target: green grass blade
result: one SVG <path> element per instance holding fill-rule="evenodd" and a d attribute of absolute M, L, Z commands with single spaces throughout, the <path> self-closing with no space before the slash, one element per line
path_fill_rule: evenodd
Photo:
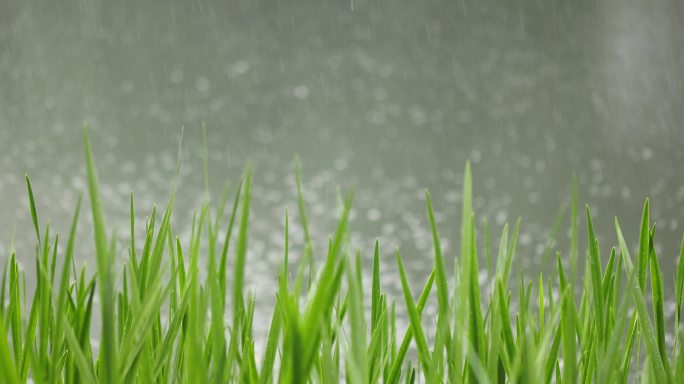
<path fill-rule="evenodd" d="M 684 353 L 678 349 L 680 334 L 680 328 L 682 316 L 682 299 L 684 295 L 684 236 L 683 236 L 680 248 L 680 254 L 677 263 L 677 269 L 675 283 L 675 303 L 676 307 L 675 314 L 675 332 L 673 353 L 679 355 L 679 357 L 684 357 Z"/>
<path fill-rule="evenodd" d="M 638 282 L 632 282 L 628 288 L 632 295 L 639 319 L 640 328 L 645 342 L 648 355 L 652 364 L 655 376 L 659 383 L 672 383 L 672 378 L 670 369 L 666 357 L 661 356 L 655 332 L 646 307 L 644 296 Z M 626 271 L 628 275 L 632 274 L 634 270 L 630 255 L 617 220 L 616 218 L 615 225 L 621 253 Z"/>
<path fill-rule="evenodd" d="M 368 374 L 366 350 L 366 326 L 364 317 L 363 294 L 363 288 L 358 276 L 356 275 L 357 271 L 352 265 L 351 257 L 347 257 L 347 281 L 350 306 L 349 307 L 349 318 L 351 338 L 350 349 L 347 354 L 348 364 L 350 373 L 349 382 L 362 384 L 367 380 Z"/>
<path fill-rule="evenodd" d="M 564 298 L 559 305 L 561 306 L 561 317 L 560 321 L 562 342 L 563 364 L 563 372 L 562 381 L 568 383 L 575 382 L 577 377 L 577 362 L 576 358 L 577 354 L 576 327 L 576 318 L 571 287 L 568 283 L 565 277 L 559 255 L 557 259 L 560 289 L 564 292 Z"/>
<path fill-rule="evenodd" d="M 394 359 L 387 381 L 388 384 L 394 384 L 398 383 L 401 373 L 401 369 L 403 365 L 404 359 L 409 349 L 414 333 L 413 328 L 409 327 L 406 332 L 399 349 Z M 421 315 L 431 293 L 435 279 L 436 271 L 433 269 L 425 284 L 422 292 L 419 298 L 416 308 L 419 315 Z"/>
<path fill-rule="evenodd" d="M 426 189 L 425 194 L 427 207 L 427 211 L 432 233 L 434 256 L 434 265 L 436 273 L 437 292 L 439 309 L 439 315 L 441 316 L 448 317 L 449 303 L 447 280 L 445 267 L 441 249 L 441 242 L 435 219 L 429 192 Z"/>
<path fill-rule="evenodd" d="M 247 249 L 249 216 L 251 197 L 251 184 L 252 178 L 251 169 L 251 165 L 248 164 L 245 171 L 245 188 L 242 200 L 243 200 L 236 255 L 233 292 L 233 310 L 234 318 L 233 325 L 239 324 L 239 315 L 244 309 L 243 286 Z"/>
<path fill-rule="evenodd" d="M 640 231 L 638 261 L 637 268 L 639 287 L 640 285 L 642 291 L 645 291 L 649 264 L 649 239 L 650 235 L 649 222 L 649 201 L 647 198 L 644 204 Z"/>
<path fill-rule="evenodd" d="M 259 384 L 267 384 L 271 382 L 277 350 L 279 339 L 280 341 L 281 323 L 281 317 L 278 304 L 276 303 L 273 313 L 264 356 L 262 363 L 261 371 L 259 377 Z"/>
<path fill-rule="evenodd" d="M 82 196 L 79 196 L 73 217 L 67 246 L 64 257 L 58 294 L 56 314 L 57 314 L 57 321 L 53 343 L 62 343 L 63 331 L 64 324 L 63 322 L 64 318 L 62 315 L 65 311 L 69 282 L 69 267 L 72 262 L 73 258 L 75 243 L 75 238 L 82 198 Z M 57 361 L 59 352 L 61 353 L 60 349 L 53 345 L 51 356 L 51 361 Z M 49 378 L 56 378 L 57 373 L 56 369 L 56 365 L 52 364 Z"/>
<path fill-rule="evenodd" d="M 481 309 L 481 302 L 479 282 L 479 272 L 474 223 L 474 218 L 471 217 L 471 251 L 470 262 L 471 268 L 470 285 L 469 289 L 470 293 L 469 301 L 470 305 L 469 311 L 470 323 L 469 329 L 470 335 L 470 344 L 468 347 L 471 353 L 469 353 L 468 360 L 471 364 L 471 375 L 474 377 L 480 373 L 476 372 L 475 360 L 479 361 L 483 359 L 482 355 L 485 350 L 485 333 Z"/>
<path fill-rule="evenodd" d="M 3 381 L 9 384 L 19 384 L 19 379 L 17 375 L 17 369 L 11 355 L 10 349 L 6 335 L 7 333 L 3 316 L 0 314 L 0 367 L 3 367 L 0 371 L 0 377 L 4 377 Z"/>
<path fill-rule="evenodd" d="M 25 174 L 25 177 L 29 199 L 30 210 L 32 221 L 37 239 L 39 248 L 41 244 L 41 239 L 38 219 L 35 201 L 33 192 L 29 176 Z"/>
<path fill-rule="evenodd" d="M 625 315 L 617 317 L 611 333 L 607 342 L 607 346 L 605 356 L 607 357 L 598 365 L 598 381 L 607 383 L 614 381 L 614 376 L 618 374 L 622 367 L 619 361 L 621 343 L 624 337 L 624 332 L 626 328 L 627 330 L 629 317 Z M 628 311 L 628 302 L 629 295 L 624 295 L 620 301 L 618 314 L 626 314 Z M 621 347 L 626 349 L 631 359 L 631 342 L 629 336 L 626 345 Z M 635 277 L 633 273 L 630 277 L 632 279 Z"/>
<path fill-rule="evenodd" d="M 401 255 L 397 249 L 396 256 L 399 270 L 402 289 L 409 317 L 411 328 L 413 332 L 418 352 L 418 356 L 422 366 L 426 380 L 429 380 L 431 369 L 431 356 L 421 322 L 419 314 L 413 299 L 401 256 Z"/>
<path fill-rule="evenodd" d="M 577 277 L 578 244 L 578 196 L 577 177 L 573 174 L 571 205 L 571 213 L 570 217 L 571 221 L 570 225 L 571 235 L 570 247 L 571 277 L 571 281 L 573 285 L 577 282 Z"/>
<path fill-rule="evenodd" d="M 115 300 L 115 291 L 113 278 L 114 272 L 114 255 L 110 255 L 103 214 L 100 199 L 98 180 L 88 134 L 88 129 L 84 128 L 83 134 L 85 151 L 88 186 L 90 195 L 93 220 L 93 226 L 95 237 L 96 254 L 100 297 L 102 328 L 101 352 L 102 356 L 101 363 L 101 379 L 104 384 L 118 383 L 117 368 L 118 364 L 117 353 L 117 344 L 115 312 L 114 306 Z"/>
<path fill-rule="evenodd" d="M 555 369 L 556 364 L 558 361 L 558 356 L 560 347 L 561 337 L 561 329 L 560 323 L 554 335 L 553 342 L 546 361 L 545 368 L 545 383 L 550 383 Z"/>
<path fill-rule="evenodd" d="M 87 383 L 93 383 L 97 382 L 92 367 L 87 358 L 85 353 L 82 349 L 71 327 L 67 325 L 64 330 L 67 342 L 70 350 L 74 358 L 74 360 L 79 372 L 79 376 Z"/>
<path fill-rule="evenodd" d="M 380 307 L 380 266 L 379 245 L 379 241 L 376 239 L 375 243 L 373 261 L 372 279 L 371 298 L 371 330 L 375 330 L 379 319 Z"/>
<path fill-rule="evenodd" d="M 662 276 L 654 245 L 655 230 L 655 226 L 654 226 L 649 237 L 650 237 L 649 244 L 651 285 L 653 309 L 655 323 L 655 327 L 660 354 L 663 360 L 668 360 L 667 348 L 665 340 L 666 329 L 665 328 L 665 322 L 664 305 L 665 301 L 663 287 Z"/>
<path fill-rule="evenodd" d="M 22 314 L 23 310 L 22 305 L 22 296 L 20 292 L 20 274 L 15 252 L 12 252 L 10 257 L 9 268 L 9 272 L 10 276 L 9 281 L 9 304 L 7 312 L 11 333 L 14 356 L 15 361 L 20 361 L 22 354 L 23 337 L 22 332 Z"/>
<path fill-rule="evenodd" d="M 590 211 L 588 205 L 586 207 L 587 232 L 589 247 L 590 264 L 592 288 L 591 290 L 593 294 L 594 306 L 598 338 L 600 339 L 598 341 L 601 345 L 604 332 L 604 323 L 605 319 L 604 314 L 604 297 L 602 279 L 602 267 L 599 252 L 599 245 L 595 233 Z"/>
<path fill-rule="evenodd" d="M 172 353 L 173 345 L 178 339 L 181 334 L 181 327 L 186 314 L 190 296 L 189 296 L 187 286 L 182 296 L 181 302 L 176 312 L 175 312 L 166 332 L 164 338 L 155 354 L 156 365 L 154 369 L 153 377 L 158 377 L 163 369 Z"/>
<path fill-rule="evenodd" d="M 467 310 L 470 292 L 469 291 L 471 270 L 470 269 L 471 247 L 474 246 L 471 242 L 472 220 L 473 211 L 472 204 L 472 184 L 470 163 L 468 161 L 465 168 L 462 195 L 463 199 L 462 204 L 461 230 L 460 237 L 461 242 L 460 257 L 460 264 L 457 260 L 454 264 L 454 277 L 460 276 L 459 285 L 454 286 L 460 293 L 459 305 L 461 306 L 461 310 L 456 313 L 458 326 L 465 327 L 468 316 Z M 443 299 L 439 299 L 441 304 Z"/>
<path fill-rule="evenodd" d="M 435 345 L 433 353 L 434 367 L 441 367 L 442 355 L 444 347 L 450 352 L 451 336 L 450 323 L 451 319 L 450 314 L 450 306 L 446 270 L 442 254 L 441 241 L 434 215 L 431 199 L 429 192 L 426 189 L 425 194 L 428 217 L 431 227 L 433 243 L 433 249 L 434 267 L 436 275 L 438 306 L 437 334 L 435 338 Z M 431 375 L 436 376 L 441 375 L 438 368 Z M 477 275 L 474 281 L 477 286 Z M 474 246 L 469 249 L 473 250 Z M 447 358 L 451 357 L 450 353 Z"/>

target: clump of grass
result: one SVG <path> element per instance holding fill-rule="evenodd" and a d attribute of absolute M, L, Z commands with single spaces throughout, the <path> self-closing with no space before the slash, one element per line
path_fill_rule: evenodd
<path fill-rule="evenodd" d="M 27 296 L 16 254 L 12 251 L 3 270 L 0 291 L 0 378 L 3 383 L 95 383 L 272 383 L 333 383 L 344 381 L 355 383 L 445 382 L 456 383 L 597 383 L 642 381 L 672 383 L 684 373 L 684 356 L 680 328 L 684 290 L 684 241 L 676 272 L 674 298 L 676 306 L 674 328 L 666 328 L 664 312 L 665 290 L 654 245 L 655 227 L 650 224 L 648 199 L 644 207 L 638 249 L 633 260 L 616 218 L 617 248 L 601 253 L 589 211 L 586 207 L 587 248 L 583 278 L 578 276 L 578 219 L 576 191 L 570 208 L 571 242 L 568 252 L 556 254 L 557 268 L 550 278 L 529 279 L 521 273 L 514 291 L 511 276 L 519 229 L 519 220 L 510 234 L 506 225 L 501 233 L 488 288 L 481 290 L 478 278 L 483 251 L 487 267 L 492 263 L 489 228 L 485 227 L 484 244 L 478 240 L 472 205 L 472 186 L 469 165 L 465 170 L 460 246 L 452 275 L 448 273 L 430 197 L 426 191 L 426 220 L 432 227 L 434 265 L 420 292 L 411 287 L 399 249 L 396 258 L 403 296 L 394 298 L 381 290 L 381 278 L 380 243 L 372 250 L 354 250 L 349 242 L 348 229 L 353 196 L 345 197 L 337 229 L 326 246 L 312 244 L 302 193 L 302 179 L 297 162 L 296 175 L 299 215 L 306 242 L 299 266 L 289 265 L 289 217 L 285 211 L 283 263 L 278 275 L 268 338 L 255 341 L 252 330 L 253 322 L 270 320 L 255 317 L 255 297 L 244 293 L 251 193 L 251 169 L 248 165 L 226 213 L 231 190 L 228 185 L 214 207 L 208 198 L 192 219 L 190 242 L 183 244 L 171 228 L 175 186 L 160 221 L 154 208 L 140 243 L 136 242 L 134 197 L 130 196 L 131 230 L 126 268 L 116 271 L 117 235 L 106 227 L 99 195 L 97 174 L 86 129 L 84 143 L 97 266 L 94 277 L 73 262 L 80 211 L 79 197 L 64 249 L 48 225 L 42 232 L 30 180 L 26 177 L 31 216 L 36 236 L 35 271 L 38 281 L 32 296 Z M 364 293 L 361 252 L 373 252 L 370 297 Z M 422 316 L 429 299 L 435 295 L 437 306 L 435 326 Z M 397 326 L 397 317 L 408 319 L 409 328 L 401 333 Z M 209 261 L 205 279 L 199 272 L 199 258 Z M 263 355 L 257 357 L 255 342 L 265 347 Z M 674 336 L 674 346 L 666 344 L 666 333 Z M 93 323 L 99 321 L 101 330 L 96 336 Z M 94 295 L 99 296 L 99 309 L 94 304 Z M 228 258 L 235 258 L 230 272 Z M 570 260 L 569 271 L 561 261 Z M 314 258 L 314 249 L 324 256 Z"/>

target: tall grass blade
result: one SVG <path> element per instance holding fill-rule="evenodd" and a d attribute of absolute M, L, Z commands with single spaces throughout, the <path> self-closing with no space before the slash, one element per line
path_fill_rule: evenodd
<path fill-rule="evenodd" d="M 4 381 L 10 384 L 18 384 L 19 380 L 16 367 L 11 355 L 10 348 L 6 337 L 7 333 L 3 316 L 0 316 L 0 367 L 2 367 L 0 374 Z"/>
<path fill-rule="evenodd" d="M 646 307 L 644 296 L 638 282 L 631 281 L 629 288 L 632 295 L 639 319 L 639 324 L 646 346 L 649 358 L 653 367 L 654 374 L 659 383 L 672 383 L 672 376 L 666 356 L 661 356 L 655 332 Z M 615 225 L 621 253 L 628 276 L 634 272 L 632 261 L 618 222 L 616 218 Z"/>
<path fill-rule="evenodd" d="M 601 345 L 604 333 L 604 323 L 605 319 L 604 314 L 604 297 L 602 279 L 602 267 L 599 252 L 599 245 L 595 233 L 590 211 L 588 205 L 586 207 L 587 233 L 590 262 L 592 288 L 591 291 L 593 293 L 594 307 L 598 339 L 599 344 Z"/>
<path fill-rule="evenodd" d="M 406 332 L 399 349 L 395 356 L 387 381 L 388 384 L 395 384 L 399 381 L 401 373 L 401 369 L 403 365 L 405 357 L 409 349 L 414 333 L 413 328 L 409 327 Z M 421 315 L 431 293 L 436 273 L 434 269 L 433 270 L 426 282 L 417 304 L 416 308 L 419 315 Z"/>
<path fill-rule="evenodd" d="M 413 332 L 419 359 L 426 379 L 427 381 L 429 379 L 431 370 L 431 355 L 427 345 L 426 339 L 421 322 L 419 314 L 412 296 L 411 288 L 410 288 L 401 256 L 401 255 L 397 249 L 396 255 L 400 276 L 401 283 L 408 314 L 409 315 L 410 325 Z"/>
<path fill-rule="evenodd" d="M 662 276 L 654 245 L 655 229 L 654 225 L 649 237 L 649 253 L 651 282 L 651 286 L 654 320 L 656 333 L 660 355 L 663 360 L 668 360 L 667 348 L 665 338 L 666 331 L 665 326 L 665 318 L 664 309 L 665 301 L 663 287 Z"/>
<path fill-rule="evenodd" d="M 102 383 L 111 384 L 118 382 L 117 369 L 118 364 L 116 326 L 114 305 L 115 299 L 115 290 L 113 278 L 114 272 L 114 255 L 110 255 L 103 214 L 100 199 L 98 179 L 88 134 L 88 128 L 84 127 L 83 135 L 86 163 L 88 186 L 90 196 L 95 240 L 97 265 L 100 297 L 102 328 L 101 355 L 102 353 L 101 365 Z"/>
<path fill-rule="evenodd" d="M 644 204 L 640 231 L 638 261 L 637 268 L 639 287 L 640 285 L 642 291 L 645 291 L 648 272 L 650 254 L 649 249 L 650 234 L 649 221 L 649 201 L 647 198 Z"/>
<path fill-rule="evenodd" d="M 233 304 L 234 326 L 238 326 L 240 313 L 244 310 L 243 285 L 245 264 L 246 260 L 248 235 L 249 216 L 251 197 L 251 182 L 252 178 L 251 171 L 251 166 L 248 164 L 245 171 L 245 189 L 243 193 L 243 198 L 242 211 L 239 230 L 238 245 L 237 243 L 233 293 Z"/>

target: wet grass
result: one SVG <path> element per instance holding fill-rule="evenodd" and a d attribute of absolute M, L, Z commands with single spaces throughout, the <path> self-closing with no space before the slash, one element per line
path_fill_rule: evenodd
<path fill-rule="evenodd" d="M 176 186 L 162 215 L 153 210 L 141 238 L 136 237 L 134 197 L 130 198 L 131 228 L 129 249 L 117 250 L 117 236 L 105 224 L 96 170 L 86 130 L 84 143 L 97 267 L 94 277 L 74 262 L 78 226 L 82 219 L 78 199 L 66 244 L 47 226 L 42 230 L 29 177 L 26 181 L 36 239 L 35 270 L 37 281 L 34 293 L 28 296 L 16 254 L 11 252 L 3 270 L 0 291 L 0 381 L 4 383 L 94 383 L 242 383 L 431 382 L 525 383 L 648 382 L 673 383 L 684 373 L 684 358 L 680 328 L 684 279 L 684 242 L 676 273 L 673 297 L 676 305 L 674 324 L 665 324 L 664 308 L 665 288 L 654 244 L 655 228 L 650 222 L 648 200 L 644 207 L 638 247 L 632 255 L 616 218 L 615 223 L 617 245 L 607 253 L 600 251 L 588 206 L 586 210 L 587 257 L 578 257 L 578 214 L 576 192 L 570 210 L 571 241 L 568 252 L 556 254 L 556 271 L 549 277 L 510 279 L 520 225 L 504 226 L 493 261 L 488 226 L 478 240 L 472 206 L 472 186 L 469 166 L 465 169 L 460 246 L 453 273 L 447 271 L 429 193 L 426 192 L 426 220 L 432 227 L 434 268 L 421 288 L 411 287 L 399 249 L 395 253 L 403 295 L 395 298 L 381 291 L 381 280 L 398 278 L 381 271 L 379 243 L 374 250 L 355 250 L 349 241 L 348 228 L 353 195 L 343 198 L 337 229 L 326 244 L 313 244 L 309 231 L 298 164 L 296 169 L 299 221 L 307 240 L 298 265 L 289 265 L 289 215 L 284 218 L 283 255 L 271 319 L 254 317 L 255 297 L 245 292 L 251 186 L 250 166 L 234 189 L 227 186 L 215 206 L 208 199 L 193 217 L 190 241 L 183 244 L 171 227 Z M 370 284 L 365 284 L 360 252 L 374 251 Z M 253 322 L 271 322 L 267 338 L 254 340 Z M 478 277 L 482 261 L 493 269 L 487 286 L 481 288 Z M 428 301 L 436 296 L 436 318 L 422 316 Z M 117 270 L 115 259 L 128 253 L 125 269 Z M 398 329 L 397 318 L 408 319 L 410 325 L 405 332 Z M 208 262 L 206 271 L 200 273 L 200 257 Z M 265 348 L 263 354 L 257 355 L 255 343 Z M 666 335 L 672 335 L 673 343 L 667 344 Z"/>

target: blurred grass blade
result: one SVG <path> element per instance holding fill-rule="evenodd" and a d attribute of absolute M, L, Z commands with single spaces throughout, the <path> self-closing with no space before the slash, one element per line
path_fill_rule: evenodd
<path fill-rule="evenodd" d="M 90 195 L 96 251 L 97 267 L 99 284 L 102 327 L 101 355 L 101 379 L 104 384 L 118 383 L 117 368 L 118 364 L 117 353 L 117 344 L 115 312 L 114 308 L 115 296 L 115 290 L 113 278 L 114 270 L 114 255 L 110 255 L 103 214 L 100 199 L 98 179 L 88 134 L 88 128 L 84 127 L 83 135 L 86 163 L 88 186 Z"/>

